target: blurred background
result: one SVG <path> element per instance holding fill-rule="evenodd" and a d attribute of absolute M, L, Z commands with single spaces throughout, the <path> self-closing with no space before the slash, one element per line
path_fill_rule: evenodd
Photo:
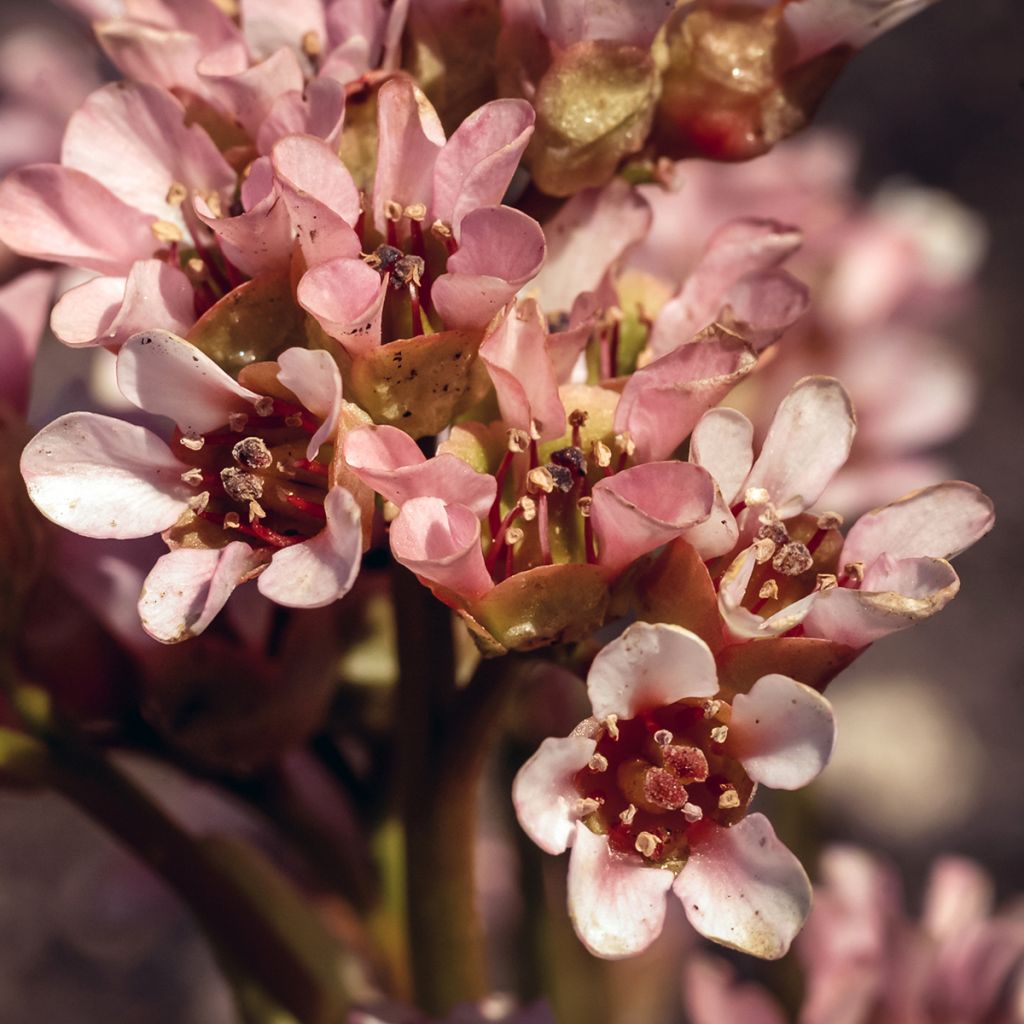
<path fill-rule="evenodd" d="M 985 220 L 990 243 L 973 299 L 945 331 L 974 363 L 980 381 L 976 413 L 968 428 L 942 451 L 958 475 L 977 484 L 995 500 L 998 522 L 995 532 L 957 561 L 963 592 L 940 617 L 867 651 L 831 688 L 841 728 L 836 760 L 799 806 L 781 801 L 776 811 L 781 833 L 796 849 L 807 849 L 806 839 L 786 829 L 787 819 L 818 822 L 821 843 L 837 838 L 868 845 L 900 864 L 913 905 L 928 866 L 941 851 L 968 854 L 991 872 L 1003 899 L 1024 888 L 1024 625 L 1024 559 L 1018 544 L 1024 541 L 1024 246 L 1024 6 L 1017 0 L 945 0 L 879 40 L 854 59 L 822 106 L 817 124 L 845 132 L 861 151 L 857 183 L 867 195 L 895 177 L 948 191 Z M 0 795 L 0 1019 L 6 1024 L 231 1022 L 230 1003 L 204 945 L 170 897 L 89 824 L 57 798 Z M 56 158 L 62 119 L 105 72 L 88 48 L 88 30 L 56 7 L 3 0 L 0 21 L 0 171 L 28 159 Z M 35 387 L 43 394 L 69 356 L 50 342 Z M 669 937 L 657 955 L 663 962 L 679 948 Z M 500 872 L 493 889 L 507 889 L 511 877 Z M 491 852 L 500 865 L 503 839 L 496 837 Z M 635 1019 L 623 1009 L 622 1024 Z"/>

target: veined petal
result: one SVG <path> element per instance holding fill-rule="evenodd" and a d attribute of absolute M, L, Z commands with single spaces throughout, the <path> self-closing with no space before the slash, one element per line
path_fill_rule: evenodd
<path fill-rule="evenodd" d="M 329 336 L 337 340 L 352 357 L 376 350 L 380 344 L 381 320 L 388 279 L 383 279 L 360 259 L 343 258 L 320 264 L 307 271 L 299 283 L 297 290 L 297 303 L 315 318 Z"/>
<path fill-rule="evenodd" d="M 0 240 L 20 254 L 94 270 L 102 274 L 125 275 L 136 260 L 150 257 L 160 246 L 151 230 L 153 217 L 124 203 L 98 182 L 80 171 L 51 164 L 38 164 L 17 169 L 0 184 Z"/>
<path fill-rule="evenodd" d="M 784 675 L 772 674 L 759 678 L 747 694 L 737 694 L 733 700 L 726 750 L 740 761 L 749 777 L 754 781 L 776 789 L 795 790 L 809 784 L 824 768 L 832 754 L 835 738 L 835 721 L 830 703 L 817 691 Z"/>
<path fill-rule="evenodd" d="M 330 146 L 336 145 L 343 126 L 345 106 L 345 95 L 344 86 L 333 78 L 321 76 L 310 82 L 304 92 L 290 92 L 279 97 L 274 103 L 268 115 L 260 127 L 257 142 L 259 153 L 269 154 L 276 143 L 287 136 L 298 135 L 307 135 L 322 139 Z"/>
<path fill-rule="evenodd" d="M 595 718 L 602 720 L 612 713 L 624 719 L 633 718 L 644 711 L 689 698 L 712 697 L 718 690 L 715 660 L 706 643 L 690 631 L 674 625 L 637 622 L 604 647 L 595 658 L 588 673 L 587 687 Z"/>
<path fill-rule="evenodd" d="M 678 462 L 653 462 L 632 467 L 600 480 L 593 488 L 590 515 L 598 545 L 598 564 L 612 572 L 619 572 L 636 559 L 708 518 L 714 502 L 714 484 L 706 470 L 688 463 Z"/>
<path fill-rule="evenodd" d="M 434 109 L 427 98 L 408 78 L 397 78 L 385 83 L 378 92 L 378 143 L 377 166 L 373 190 L 375 227 L 384 234 L 387 221 L 385 210 L 388 203 L 395 203 L 403 209 L 411 205 L 422 204 L 429 208 L 431 203 L 432 179 L 435 162 L 445 142 L 444 130 Z"/>
<path fill-rule="evenodd" d="M 333 440 L 342 408 L 342 379 L 336 363 L 327 351 L 292 348 L 282 352 L 277 361 L 281 368 L 277 376 L 279 382 L 294 393 L 302 405 L 321 420 L 321 425 L 310 440 L 307 449 L 307 458 L 311 460 L 315 458 L 321 446 Z"/>
<path fill-rule="evenodd" d="M 497 485 L 494 476 L 478 472 L 457 456 L 447 453 L 440 454 L 428 460 L 408 434 L 397 428 L 384 425 L 371 427 L 351 432 L 345 440 L 344 454 L 347 465 L 362 481 L 399 507 L 413 498 L 436 497 L 450 504 L 463 504 L 479 518 L 486 515 L 494 501 Z"/>
<path fill-rule="evenodd" d="M 756 358 L 746 341 L 713 327 L 705 337 L 678 348 L 633 374 L 627 381 L 615 413 L 614 428 L 616 432 L 630 434 L 636 444 L 637 459 L 641 462 L 667 458 L 693 429 L 705 411 L 720 401 L 756 364 Z"/>
<path fill-rule="evenodd" d="M 909 627 L 941 610 L 959 591 L 959 578 L 950 564 L 943 559 L 919 558 L 894 559 L 882 555 L 865 577 L 859 590 L 838 587 L 818 593 L 814 607 L 803 623 L 806 635 L 821 637 L 856 648 L 861 648 L 886 635 Z"/>
<path fill-rule="evenodd" d="M 158 437 L 138 425 L 89 413 L 70 413 L 50 423 L 26 446 L 21 459 L 21 469 L 29 496 L 44 515 L 57 524 L 85 536 L 99 538 L 129 538 L 153 535 L 171 526 L 186 508 L 191 491 L 180 479 L 182 465 Z"/>
<path fill-rule="evenodd" d="M 584 824 L 577 822 L 568 873 L 568 899 L 569 913 L 578 937 L 591 953 L 605 959 L 617 959 L 635 955 L 647 948 L 661 933 L 667 908 L 667 894 L 673 882 L 672 872 L 646 865 L 641 859 L 612 852 L 605 837 L 593 833 Z"/>
<path fill-rule="evenodd" d="M 328 493 L 324 503 L 327 523 L 320 532 L 308 540 L 274 552 L 270 565 L 259 577 L 258 588 L 265 597 L 287 607 L 302 608 L 317 608 L 330 604 L 344 596 L 351 588 L 360 569 L 362 550 L 362 533 L 360 511 L 355 498 L 345 488 L 334 486 Z"/>
<path fill-rule="evenodd" d="M 399 515 L 391 524 L 390 533 L 391 548 L 396 559 L 417 575 L 429 580 L 469 600 L 480 598 L 495 586 L 486 569 L 480 543 L 480 522 L 471 510 L 461 505 L 450 505 L 437 497 L 417 497 L 405 502 Z"/>
<path fill-rule="evenodd" d="M 445 273 L 435 281 L 431 290 L 432 301 L 446 329 L 451 330 L 473 330 L 486 328 L 503 307 L 512 301 L 518 289 L 500 277 L 454 273 Z"/>
<path fill-rule="evenodd" d="M 573 782 L 574 775 L 588 764 L 596 748 L 596 740 L 587 737 L 572 735 L 564 738 L 546 738 L 535 753 L 520 769 L 513 782 L 512 799 L 520 825 L 531 839 L 547 853 L 560 854 L 569 846 L 575 834 L 580 796 Z"/>
<path fill-rule="evenodd" d="M 433 171 L 433 196 L 430 217 L 449 224 L 458 239 L 461 220 L 470 210 L 499 204 L 531 136 L 535 117 L 533 109 L 525 100 L 501 99 L 484 104 L 465 119 L 437 155 Z"/>
<path fill-rule="evenodd" d="M 848 457 L 856 427 L 855 419 L 849 396 L 837 380 L 826 377 L 806 377 L 794 386 L 780 404 L 759 455 L 747 479 L 747 487 L 766 488 L 778 517 L 784 519 L 796 515 L 813 504 Z"/>
<path fill-rule="evenodd" d="M 50 323 L 54 333 L 62 342 L 72 347 L 102 345 L 113 350 L 118 348 L 131 336 L 153 323 L 164 324 L 169 331 L 184 334 L 195 321 L 193 290 L 188 278 L 178 269 L 161 260 L 140 260 L 133 265 L 127 278 L 98 277 L 64 293 L 53 309 Z"/>
<path fill-rule="evenodd" d="M 144 582 L 138 606 L 143 627 L 150 636 L 163 643 L 176 643 L 203 632 L 222 608 L 236 587 L 265 561 L 265 555 L 255 551 L 245 542 L 233 542 L 221 549 L 179 548 L 163 555 L 156 563 Z"/>
<path fill-rule="evenodd" d="M 681 901 L 689 921 L 700 934 L 723 945 L 766 959 L 782 958 L 805 921 L 811 906 L 811 884 L 797 858 L 778 840 L 768 820 L 762 814 L 751 814 L 728 829 L 707 823 L 691 841 L 691 855 L 672 887 Z"/>
<path fill-rule="evenodd" d="M 54 284 L 54 272 L 47 270 L 36 270 L 21 274 L 0 287 L 0 363 L 3 367 L 3 374 L 0 378 L 0 406 L 6 402 L 17 412 L 25 413 L 28 403 L 32 369 L 36 352 L 44 330 Z"/>
<path fill-rule="evenodd" d="M 910 494 L 888 505 L 865 514 L 851 527 L 841 554 L 841 565 L 862 560 L 868 566 L 883 552 L 898 559 L 928 556 L 935 558 L 951 558 L 973 544 L 990 530 L 995 522 L 992 501 L 976 486 L 960 481 L 948 481 Z"/>
<path fill-rule="evenodd" d="M 486 364 L 496 391 L 502 417 L 509 425 L 529 432 L 534 425 L 542 441 L 560 437 L 566 429 L 565 411 L 558 393 L 558 386 L 551 361 L 547 353 L 548 333 L 540 310 L 535 301 L 526 300 L 507 313 L 500 323 L 485 339 L 479 350 L 480 357 Z"/>
<path fill-rule="evenodd" d="M 141 409 L 173 419 L 184 435 L 200 435 L 225 425 L 231 412 L 248 411 L 261 396 L 240 385 L 199 349 L 183 339 L 167 331 L 150 330 L 132 336 L 121 348 L 117 363 L 118 386 L 127 399 Z"/>
<path fill-rule="evenodd" d="M 205 194 L 216 193 L 226 202 L 237 181 L 234 170 L 227 164 L 206 132 L 196 124 L 186 126 L 184 106 L 173 96 L 162 89 L 140 83 L 123 81 L 105 86 L 92 94 L 68 122 L 62 149 L 62 165 L 85 172 L 126 203 L 156 218 L 175 224 L 184 231 L 186 226 L 181 214 L 181 204 L 168 201 L 172 184 L 178 184 Z"/>
<path fill-rule="evenodd" d="M 505 206 L 494 206 L 472 210 L 462 219 L 457 251 L 447 261 L 448 270 L 457 273 L 499 278 L 518 288 L 532 278 L 540 268 L 544 260 L 546 249 L 544 234 L 537 222 L 521 211 Z"/>
<path fill-rule="evenodd" d="M 693 430 L 690 442 L 689 461 L 705 468 L 717 483 L 727 504 L 733 504 L 739 495 L 753 462 L 753 428 L 746 416 L 736 410 L 725 408 L 714 408 L 704 414 Z"/>

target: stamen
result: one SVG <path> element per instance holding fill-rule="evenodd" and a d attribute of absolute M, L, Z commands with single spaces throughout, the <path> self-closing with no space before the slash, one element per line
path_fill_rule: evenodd
<path fill-rule="evenodd" d="M 819 573 L 816 578 L 815 591 L 822 592 L 838 587 L 838 580 L 836 575 L 827 573 Z"/>
<path fill-rule="evenodd" d="M 728 735 L 728 727 L 725 725 L 720 725 L 710 730 L 710 736 L 713 743 L 720 744 L 725 743 Z"/>
<path fill-rule="evenodd" d="M 634 804 L 630 803 L 626 809 L 619 813 L 620 821 L 625 825 L 631 825 L 636 816 L 637 810 L 636 806 Z"/>
<path fill-rule="evenodd" d="M 703 810 L 698 806 L 691 803 L 686 803 L 682 809 L 682 813 L 686 821 L 691 824 L 702 820 L 703 816 Z"/>
<path fill-rule="evenodd" d="M 234 432 L 240 433 L 244 431 L 249 419 L 247 414 L 239 412 L 229 413 L 228 420 L 229 428 Z"/>
<path fill-rule="evenodd" d="M 530 438 L 526 431 L 520 429 L 512 428 L 507 431 L 507 450 L 513 454 L 520 454 L 526 451 L 530 445 Z"/>
<path fill-rule="evenodd" d="M 610 714 L 604 719 L 604 723 L 608 736 L 614 741 L 618 740 L 620 734 L 618 726 L 618 716 L 615 714 Z"/>
<path fill-rule="evenodd" d="M 530 470 L 527 475 L 527 488 L 530 493 L 547 494 L 551 493 L 555 488 L 556 484 L 553 476 L 549 468 L 541 465 Z"/>
<path fill-rule="evenodd" d="M 301 41 L 301 47 L 303 52 L 310 58 L 317 58 L 322 54 L 323 48 L 320 35 L 315 30 L 310 30 L 303 35 Z"/>
<path fill-rule="evenodd" d="M 150 229 L 152 234 L 157 241 L 163 243 L 178 243 L 182 242 L 184 237 L 180 228 L 174 223 L 163 220 L 156 220 L 151 224 Z"/>
<path fill-rule="evenodd" d="M 776 551 L 776 543 L 771 539 L 767 537 L 755 540 L 752 546 L 754 551 L 755 560 L 758 565 L 768 562 L 774 555 Z"/>
<path fill-rule="evenodd" d="M 387 200 L 384 205 L 384 212 L 387 220 L 393 222 L 397 222 L 402 218 L 403 212 L 403 208 L 400 204 L 393 200 Z"/>
<path fill-rule="evenodd" d="M 843 571 L 844 576 L 858 586 L 863 582 L 865 574 L 865 564 L 862 560 L 845 564 Z"/>
<path fill-rule="evenodd" d="M 602 805 L 602 801 L 596 798 L 587 797 L 579 800 L 575 807 L 576 812 L 579 817 L 586 817 L 599 810 Z"/>
<path fill-rule="evenodd" d="M 248 502 L 248 512 L 250 524 L 262 519 L 266 518 L 267 513 L 256 499 Z"/>
<path fill-rule="evenodd" d="M 599 440 L 592 443 L 591 448 L 591 457 L 599 468 L 606 469 L 611 465 L 612 455 L 611 449 L 605 444 Z"/>
<path fill-rule="evenodd" d="M 208 491 L 204 491 L 188 499 L 188 507 L 197 515 L 201 514 L 206 509 L 209 504 L 210 499 L 210 495 Z"/>
<path fill-rule="evenodd" d="M 588 764 L 588 768 L 593 772 L 602 773 L 607 771 L 609 766 L 608 759 L 603 755 L 599 753 L 595 753 L 591 758 Z"/>
<path fill-rule="evenodd" d="M 180 476 L 181 481 L 191 486 L 198 486 L 204 482 L 204 474 L 200 469 L 195 467 L 183 473 Z"/>
<path fill-rule="evenodd" d="M 710 719 L 716 717 L 720 712 L 722 705 L 722 701 L 715 699 L 710 699 L 704 705 L 703 713 L 705 719 Z"/>
<path fill-rule="evenodd" d="M 175 206 L 181 206 L 188 196 L 188 190 L 185 185 L 179 182 L 175 181 L 170 186 L 166 195 L 165 200 L 168 205 Z"/>
<path fill-rule="evenodd" d="M 770 500 L 770 495 L 766 488 L 760 487 L 748 487 L 744 493 L 744 504 L 749 507 L 767 505 Z"/>
<path fill-rule="evenodd" d="M 723 787 L 718 800 L 718 805 L 719 809 L 733 809 L 739 807 L 741 802 L 739 795 L 734 786 L 728 785 Z"/>
<path fill-rule="evenodd" d="M 200 451 L 204 447 L 205 441 L 204 437 L 200 435 L 182 435 L 179 440 L 180 444 L 192 451 Z"/>
<path fill-rule="evenodd" d="M 766 601 L 778 599 L 779 593 L 779 589 L 777 581 L 773 579 L 768 579 L 761 587 L 758 594 L 759 598 Z"/>
<path fill-rule="evenodd" d="M 261 396 L 254 404 L 254 408 L 257 415 L 264 418 L 272 415 L 274 408 L 274 400 L 268 396 Z"/>
<path fill-rule="evenodd" d="M 673 734 L 668 729 L 659 729 L 654 733 L 652 738 L 657 745 L 661 747 L 665 747 L 672 743 L 674 738 Z"/>
<path fill-rule="evenodd" d="M 643 856 L 649 859 L 653 859 L 659 847 L 659 840 L 652 833 L 645 831 L 641 831 L 637 837 L 635 843 L 635 849 Z"/>
<path fill-rule="evenodd" d="M 264 481 L 262 477 L 231 465 L 221 470 L 220 479 L 226 493 L 231 499 L 243 503 L 254 502 L 263 496 Z"/>
<path fill-rule="evenodd" d="M 572 429 L 572 442 L 574 447 L 581 448 L 581 429 L 587 422 L 589 415 L 585 410 L 575 409 L 568 415 L 568 421 Z"/>
<path fill-rule="evenodd" d="M 787 576 L 798 576 L 811 569 L 814 563 L 813 557 L 806 546 L 800 542 L 790 542 L 780 548 L 772 560 L 772 565 L 775 570 Z"/>
<path fill-rule="evenodd" d="M 303 420 L 301 413 L 292 413 L 285 417 L 285 425 L 292 428 L 297 428 L 302 426 Z"/>
<path fill-rule="evenodd" d="M 225 514 L 222 525 L 226 529 L 238 529 L 241 525 L 241 520 L 239 514 L 236 512 L 232 511 Z"/>
<path fill-rule="evenodd" d="M 232 449 L 232 457 L 240 465 L 249 469 L 258 470 L 269 468 L 273 462 L 273 457 L 265 441 L 257 436 L 249 436 L 235 443 Z"/>
<path fill-rule="evenodd" d="M 421 203 L 416 203 L 405 207 L 403 212 L 405 217 L 413 221 L 421 222 L 425 219 L 427 211 L 426 206 Z"/>
<path fill-rule="evenodd" d="M 819 530 L 825 531 L 842 527 L 845 518 L 839 513 L 834 511 L 827 511 L 822 513 L 818 516 L 816 524 Z"/>

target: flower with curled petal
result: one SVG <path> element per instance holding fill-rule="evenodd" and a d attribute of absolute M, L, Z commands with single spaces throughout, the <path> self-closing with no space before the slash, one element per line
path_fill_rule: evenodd
<path fill-rule="evenodd" d="M 835 739 L 830 704 L 813 689 L 778 673 L 761 677 L 745 692 L 719 691 L 714 657 L 705 643 L 689 631 L 673 625 L 636 623 L 604 648 L 593 661 L 586 683 L 594 714 L 565 739 L 548 738 L 515 777 L 512 796 L 521 826 L 546 852 L 557 854 L 571 847 L 568 887 L 569 911 L 578 936 L 595 955 L 614 959 L 642 952 L 661 932 L 669 891 L 679 898 L 692 925 L 713 941 L 771 960 L 783 956 L 810 909 L 810 884 L 797 859 L 779 842 L 765 816 L 746 813 L 757 784 L 793 790 L 808 784 L 826 765 Z"/>
<path fill-rule="evenodd" d="M 92 413 L 70 413 L 47 425 L 26 447 L 20 464 L 31 500 L 53 522 L 87 537 L 132 538 L 162 532 L 171 550 L 159 559 L 147 578 L 139 604 L 144 626 L 156 639 L 172 643 L 204 630 L 239 583 L 257 576 L 260 593 L 290 607 L 322 607 L 346 594 L 358 571 L 363 542 L 359 502 L 338 480 L 343 471 L 332 466 L 330 449 L 351 413 L 342 403 L 340 375 L 327 353 L 293 349 L 282 354 L 278 363 L 252 365 L 237 383 L 194 347 L 167 332 L 149 331 L 130 338 L 118 354 L 118 383 L 124 395 L 142 410 L 171 417 L 177 426 L 170 446 L 143 427 Z"/>

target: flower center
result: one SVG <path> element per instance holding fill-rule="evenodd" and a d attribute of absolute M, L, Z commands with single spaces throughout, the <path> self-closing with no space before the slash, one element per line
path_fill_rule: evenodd
<path fill-rule="evenodd" d="M 329 460 L 306 459 L 309 438 L 319 429 L 319 421 L 300 405 L 268 396 L 256 404 L 254 415 L 233 414 L 224 428 L 199 436 L 176 435 L 178 443 L 171 447 L 188 468 L 180 478 L 197 489 L 189 504 L 195 518 L 216 525 L 236 540 L 240 534 L 256 546 L 279 548 L 300 542 L 320 531 L 325 521 L 324 501 L 328 484 Z"/>
<path fill-rule="evenodd" d="M 625 720 L 609 720 L 602 728 L 595 753 L 588 766 L 577 773 L 574 781 L 587 813 L 584 821 L 593 831 L 607 835 L 610 847 L 621 852 L 638 852 L 651 864 L 681 867 L 689 853 L 688 833 L 699 822 L 707 820 L 727 827 L 743 817 L 755 787 L 738 762 L 723 752 L 732 707 L 720 700 L 686 700 Z"/>

